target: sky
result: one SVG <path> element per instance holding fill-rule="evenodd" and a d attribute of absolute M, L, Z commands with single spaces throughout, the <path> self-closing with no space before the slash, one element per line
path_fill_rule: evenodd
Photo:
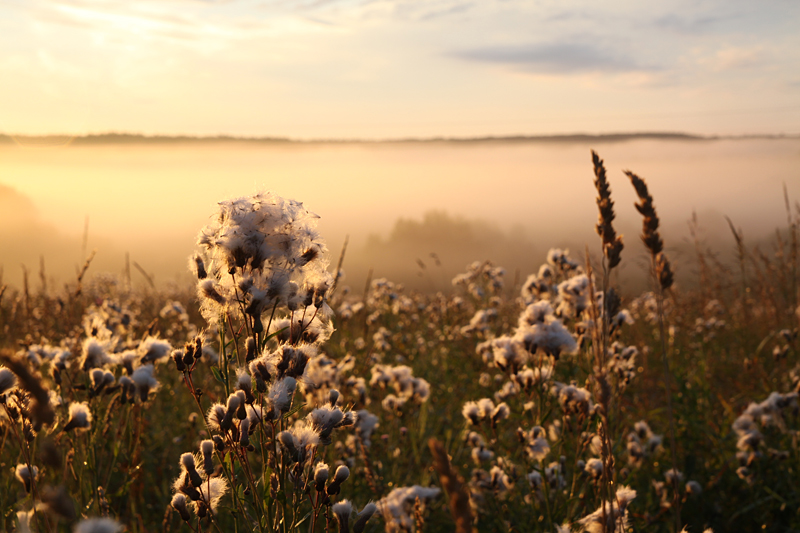
<path fill-rule="evenodd" d="M 800 3 L 795 0 L 548 1 L 392 0 L 0 0 L 0 132 L 15 134 L 78 134 L 116 131 L 152 134 L 283 136 L 301 139 L 414 137 L 665 131 L 726 135 L 800 134 Z"/>

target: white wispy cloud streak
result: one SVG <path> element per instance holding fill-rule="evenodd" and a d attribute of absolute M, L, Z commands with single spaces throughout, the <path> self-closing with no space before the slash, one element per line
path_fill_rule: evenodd
<path fill-rule="evenodd" d="M 745 125 L 724 117 L 716 121 L 689 119 L 708 109 L 758 108 L 767 98 L 772 106 L 798 104 L 796 66 L 800 60 L 800 3 L 774 0 L 756 4 L 742 0 L 672 1 L 652 5 L 626 0 L 607 2 L 423 0 L 139 0 L 131 3 L 118 0 L 8 0 L 0 4 L 0 76 L 11 82 L 0 87 L 0 130 L 28 131 L 79 130 L 133 130 L 153 132 L 280 134 L 299 136 L 374 136 L 540 132 L 570 129 L 583 116 L 586 130 L 631 129 L 632 120 L 611 123 L 595 113 L 600 108 L 628 116 L 658 108 L 673 118 L 663 120 L 643 119 L 633 129 L 756 130 L 787 130 L 798 116 L 762 116 Z"/>

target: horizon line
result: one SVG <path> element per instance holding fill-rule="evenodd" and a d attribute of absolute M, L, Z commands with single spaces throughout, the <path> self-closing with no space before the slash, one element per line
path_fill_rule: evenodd
<path fill-rule="evenodd" d="M 285 136 L 253 136 L 222 134 L 217 135 L 159 134 L 151 134 L 109 131 L 101 133 L 91 133 L 78 135 L 62 134 L 47 134 L 41 135 L 0 133 L 0 144 L 23 144 L 27 146 L 44 145 L 147 143 L 191 143 L 228 142 L 292 144 L 401 144 L 452 143 L 543 142 L 621 142 L 646 139 L 690 141 L 704 141 L 750 139 L 799 139 L 800 135 L 796 133 L 721 135 L 706 135 L 681 132 L 656 131 L 623 132 L 594 134 L 584 133 L 533 135 L 522 134 L 514 135 L 453 136 L 412 136 L 389 138 L 318 138 L 304 139 Z"/>

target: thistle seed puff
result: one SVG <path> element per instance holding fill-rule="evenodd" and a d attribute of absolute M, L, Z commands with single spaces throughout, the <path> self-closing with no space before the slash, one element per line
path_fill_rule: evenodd
<path fill-rule="evenodd" d="M 79 431 L 86 431 L 91 428 L 92 420 L 92 415 L 87 402 L 72 402 L 69 407 L 69 419 L 63 430 L 65 432 L 75 429 Z"/>
<path fill-rule="evenodd" d="M 243 298 L 246 303 L 246 313 L 253 317 L 256 333 L 263 331 L 264 316 L 281 306 L 286 306 L 291 311 L 292 294 L 297 286 L 330 287 L 332 276 L 328 271 L 327 248 L 316 230 L 317 216 L 306 210 L 300 202 L 285 199 L 272 193 L 267 192 L 220 202 L 218 212 L 211 223 L 202 229 L 197 241 L 202 250 L 196 257 L 201 312 L 209 323 L 215 323 L 229 307 L 236 307 Z M 206 279 L 201 279 L 198 259 L 203 262 Z"/>
<path fill-rule="evenodd" d="M 31 493 L 32 481 L 38 479 L 39 469 L 34 464 L 32 467 L 33 475 L 31 475 L 31 468 L 30 470 L 26 464 L 17 464 L 15 470 L 15 477 L 24 485 L 26 492 Z"/>
<path fill-rule="evenodd" d="M 330 483 L 327 488 L 327 495 L 334 495 L 339 493 L 341 484 L 345 482 L 349 478 L 350 472 L 348 467 L 344 465 L 340 465 L 335 472 L 333 480 Z"/>
<path fill-rule="evenodd" d="M 349 533 L 349 520 L 353 510 L 352 504 L 347 500 L 345 499 L 333 505 L 332 510 L 338 525 L 338 529 L 339 533 Z"/>
<path fill-rule="evenodd" d="M 214 472 L 213 460 L 214 446 L 214 442 L 211 440 L 203 440 L 200 444 L 200 448 L 203 458 L 203 468 L 206 475 L 209 476 Z"/>
<path fill-rule="evenodd" d="M 154 367 L 152 364 L 146 364 L 136 369 L 131 376 L 131 378 L 135 386 L 136 392 L 142 403 L 146 402 L 150 392 L 156 390 L 159 384 L 157 380 L 153 377 Z"/>
<path fill-rule="evenodd" d="M 195 458 L 193 454 L 189 453 L 184 453 L 181 457 L 180 463 L 182 468 L 188 473 L 190 481 L 194 487 L 199 487 L 202 483 L 202 479 L 196 469 Z"/>
<path fill-rule="evenodd" d="M 207 421 L 211 429 L 222 432 L 222 424 L 224 419 L 226 415 L 226 410 L 225 406 L 220 403 L 216 403 L 211 406 L 208 411 L 207 416 Z"/>
<path fill-rule="evenodd" d="M 249 438 L 250 422 L 248 418 L 243 418 L 240 422 L 238 427 L 240 436 L 239 439 L 239 443 L 241 447 L 247 448 L 250 444 Z"/>
<path fill-rule="evenodd" d="M 73 530 L 73 533 L 119 533 L 123 528 L 122 524 L 110 518 L 88 518 L 90 519 L 85 519 L 78 523 Z"/>
<path fill-rule="evenodd" d="M 247 418 L 247 408 L 246 410 L 247 402 L 247 393 L 243 390 L 237 390 L 235 393 L 239 400 L 239 404 L 236 410 L 236 418 L 240 420 Z"/>
<path fill-rule="evenodd" d="M 188 510 L 186 496 L 181 493 L 175 493 L 171 501 L 172 506 L 180 515 L 182 520 L 186 522 L 190 521 L 190 514 Z"/>
<path fill-rule="evenodd" d="M 369 519 L 374 515 L 378 508 L 376 504 L 370 501 L 362 510 L 358 515 L 357 519 L 353 525 L 353 533 L 362 533 L 364 530 Z"/>
<path fill-rule="evenodd" d="M 327 482 L 329 474 L 329 468 L 326 463 L 320 462 L 315 465 L 314 472 L 314 479 L 315 487 L 316 491 L 321 492 L 325 491 L 325 483 Z"/>

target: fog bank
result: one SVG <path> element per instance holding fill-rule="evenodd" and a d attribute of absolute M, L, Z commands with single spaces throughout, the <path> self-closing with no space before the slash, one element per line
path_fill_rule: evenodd
<path fill-rule="evenodd" d="M 643 250 L 637 238 L 641 222 L 633 206 L 636 197 L 621 169 L 631 169 L 648 181 L 662 222 L 667 245 L 677 257 L 685 253 L 689 219 L 695 211 L 709 246 L 729 252 L 733 245 L 724 214 L 743 230 L 751 244 L 786 226 L 783 193 L 784 183 L 792 200 L 800 198 L 800 139 L 690 140 L 646 139 L 591 145 L 590 141 L 446 144 L 259 145 L 240 143 L 111 144 L 38 148 L 0 145 L 0 204 L 0 249 L 5 281 L 18 285 L 23 265 L 35 273 L 43 255 L 47 274 L 60 283 L 72 277 L 82 258 L 84 228 L 88 217 L 87 250 L 99 249 L 91 271 L 123 272 L 126 253 L 158 281 L 187 280 L 186 259 L 194 248 L 195 237 L 221 199 L 267 189 L 302 202 L 320 217 L 319 228 L 327 240 L 334 264 L 347 234 L 351 239 L 344 265 L 350 285 L 360 290 L 368 271 L 425 288 L 443 288 L 469 261 L 490 259 L 507 269 L 510 283 L 518 269 L 523 277 L 538 267 L 550 247 L 567 247 L 582 255 L 586 245 L 599 253 L 599 241 L 593 230 L 597 215 L 589 149 L 595 147 L 605 160 L 618 215 L 616 226 L 626 239 L 622 273 L 633 278 L 640 274 Z M 134 283 L 145 279 L 134 269 Z"/>

